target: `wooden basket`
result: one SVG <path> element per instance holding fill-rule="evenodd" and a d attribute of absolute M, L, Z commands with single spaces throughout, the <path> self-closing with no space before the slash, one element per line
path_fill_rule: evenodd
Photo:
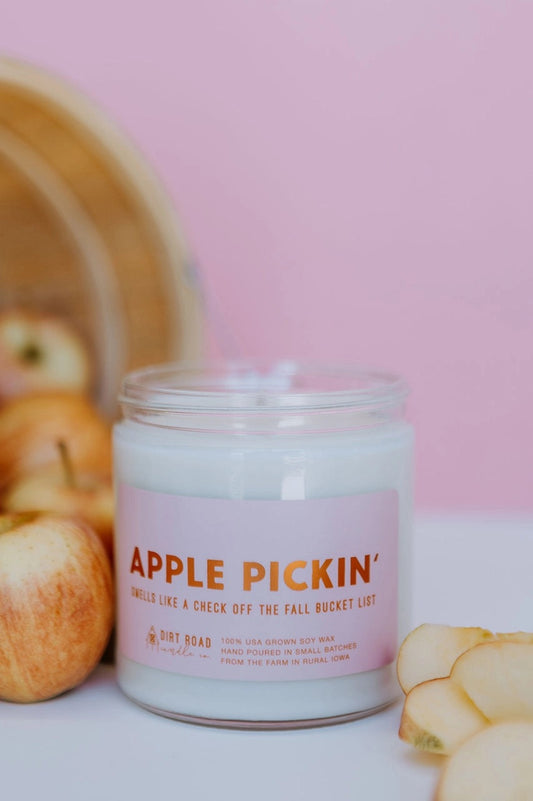
<path fill-rule="evenodd" d="M 134 367 L 176 359 L 194 359 L 202 353 L 202 314 L 200 296 L 170 200 L 140 154 L 105 115 L 77 91 L 42 70 L 14 60 L 0 59 L 0 305 L 20 305 L 50 310 L 74 321 L 93 349 L 98 381 L 94 392 L 101 407 L 112 414 L 122 374 Z"/>

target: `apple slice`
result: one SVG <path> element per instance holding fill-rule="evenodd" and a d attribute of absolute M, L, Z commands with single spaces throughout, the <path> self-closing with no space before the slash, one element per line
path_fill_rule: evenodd
<path fill-rule="evenodd" d="M 427 681 L 417 685 L 409 692 L 405 700 L 399 731 L 399 737 L 419 750 L 442 754 L 450 754 L 465 740 L 488 725 L 488 721 L 477 709 L 463 690 L 448 678 L 441 678 Z"/>
<path fill-rule="evenodd" d="M 437 790 L 435 801 L 530 801 L 533 797 L 533 722 L 519 721 L 497 723 L 472 736 L 455 752 L 444 767 Z"/>
<path fill-rule="evenodd" d="M 400 685 L 405 693 L 409 692 L 414 686 L 425 681 L 449 676 L 452 666 L 460 654 L 481 642 L 493 639 L 494 635 L 486 629 L 477 627 L 456 627 L 438 624 L 423 624 L 411 632 L 405 639 L 400 648 L 397 661 L 397 674 Z"/>
<path fill-rule="evenodd" d="M 533 633 L 520 631 L 515 632 L 503 633 L 498 633 L 495 635 L 497 640 L 515 642 L 520 642 L 529 644 L 533 644 Z"/>
<path fill-rule="evenodd" d="M 460 656 L 453 666 L 450 677 L 452 681 L 462 688 L 481 712 L 492 722 L 515 719 L 533 718 L 533 645 L 526 642 L 494 641 L 477 645 Z"/>

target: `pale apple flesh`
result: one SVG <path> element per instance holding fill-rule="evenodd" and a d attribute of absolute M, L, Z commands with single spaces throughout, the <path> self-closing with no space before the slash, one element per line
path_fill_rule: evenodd
<path fill-rule="evenodd" d="M 476 646 L 460 656 L 453 667 L 450 676 L 451 680 L 464 690 L 474 704 L 491 721 L 497 721 L 528 718 L 533 720 L 533 644 L 503 640 L 485 643 Z"/>
<path fill-rule="evenodd" d="M 449 676 L 452 666 L 460 654 L 477 644 L 494 638 L 493 634 L 486 629 L 477 627 L 455 627 L 437 624 L 423 624 L 411 632 L 404 640 L 399 651 L 397 661 L 397 673 L 399 684 L 406 694 L 416 685 L 429 680 Z"/>
<path fill-rule="evenodd" d="M 414 686 L 406 695 L 399 733 L 400 737 L 418 749 L 449 756 L 434 801 L 533 801 L 533 633 L 517 632 L 492 634 L 486 630 L 478 629 L 486 634 L 481 641 L 464 650 L 448 668 L 449 676 L 425 681 Z M 450 645 L 464 638 L 465 629 L 427 625 L 413 632 L 406 638 L 407 646 L 404 652 L 403 676 L 405 685 L 430 669 L 436 672 L 446 669 L 445 660 L 426 659 L 427 650 L 431 643 L 442 655 Z M 417 657 L 423 662 L 422 667 L 416 667 Z M 445 647 L 439 649 L 439 639 Z"/>
<path fill-rule="evenodd" d="M 440 754 L 450 754 L 470 736 L 488 725 L 488 720 L 478 710 L 463 690 L 448 678 L 440 678 L 424 682 L 411 689 L 405 700 L 399 731 L 399 737 L 419 750 Z"/>
<path fill-rule="evenodd" d="M 89 391 L 91 380 L 91 366 L 87 349 L 82 339 L 69 323 L 48 313 L 18 309 L 10 309 L 0 313 L 0 401 L 37 392 L 63 390 L 83 393 Z"/>
<path fill-rule="evenodd" d="M 434 801 L 531 801 L 533 797 L 533 722 L 520 721 L 495 724 L 474 735 L 461 745 L 448 761 L 443 770 Z"/>
<path fill-rule="evenodd" d="M 497 640 L 508 641 L 518 643 L 522 643 L 533 644 L 533 633 L 521 631 L 515 631 L 517 632 L 503 633 L 498 633 L 495 635 Z"/>
<path fill-rule="evenodd" d="M 44 514 L 23 514 L 0 516 L 0 699 L 18 702 L 30 702 L 48 699 L 79 685 L 96 666 L 105 648 L 113 623 L 113 585 L 109 560 L 98 537 L 86 524 L 56 515 Z"/>

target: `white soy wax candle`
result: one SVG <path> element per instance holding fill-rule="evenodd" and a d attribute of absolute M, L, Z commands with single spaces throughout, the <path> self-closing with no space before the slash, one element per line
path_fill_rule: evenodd
<path fill-rule="evenodd" d="M 115 426 L 114 453 L 117 495 L 116 558 L 118 604 L 117 668 L 119 685 L 129 697 L 150 710 L 185 721 L 246 728 L 289 728 L 345 721 L 379 710 L 398 696 L 394 664 L 399 640 L 407 633 L 409 618 L 413 433 L 403 414 L 407 387 L 397 376 L 353 368 L 312 367 L 282 362 L 263 372 L 247 364 L 191 366 L 171 365 L 136 371 L 125 378 L 121 398 L 124 419 Z"/>

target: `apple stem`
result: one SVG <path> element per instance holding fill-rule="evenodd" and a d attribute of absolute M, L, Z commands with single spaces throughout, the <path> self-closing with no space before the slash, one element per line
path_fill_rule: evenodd
<path fill-rule="evenodd" d="M 65 481 L 69 488 L 76 488 L 75 474 L 73 464 L 70 455 L 68 447 L 65 441 L 59 440 L 57 443 L 60 455 Z"/>

